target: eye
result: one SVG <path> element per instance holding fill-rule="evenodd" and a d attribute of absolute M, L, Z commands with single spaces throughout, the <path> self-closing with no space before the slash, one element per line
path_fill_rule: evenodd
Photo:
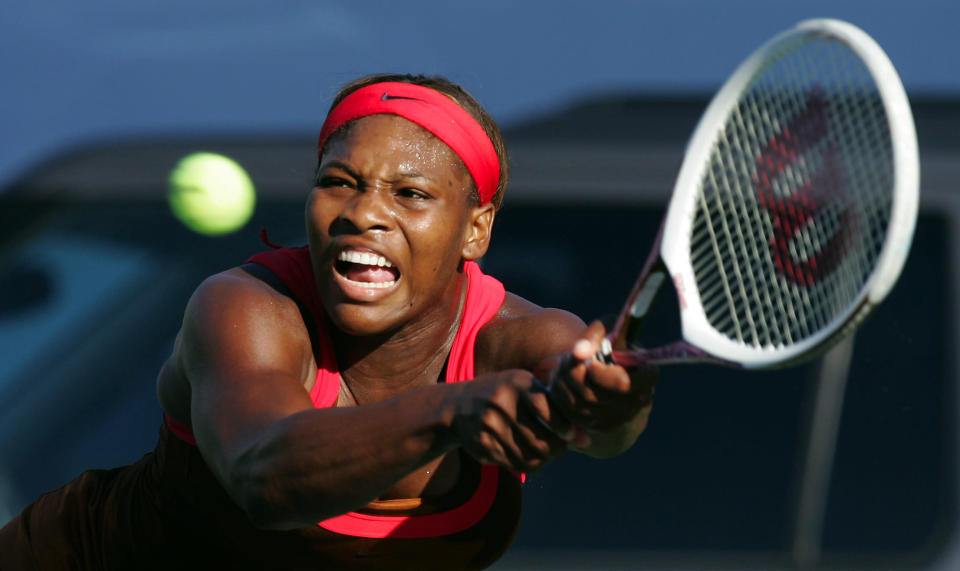
<path fill-rule="evenodd" d="M 397 195 L 403 198 L 407 198 L 417 200 L 426 200 L 432 198 L 429 194 L 419 189 L 410 187 L 403 187 L 396 191 Z"/>
<path fill-rule="evenodd" d="M 318 177 L 316 184 L 317 187 L 327 188 L 340 187 L 352 187 L 351 183 L 345 179 L 337 176 L 326 175 Z"/>

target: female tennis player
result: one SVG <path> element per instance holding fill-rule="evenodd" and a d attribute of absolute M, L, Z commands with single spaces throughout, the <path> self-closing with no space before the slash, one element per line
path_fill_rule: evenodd
<path fill-rule="evenodd" d="M 499 281 L 482 273 L 476 262 L 487 250 L 507 179 L 507 158 L 499 130 L 487 113 L 461 88 L 441 78 L 378 75 L 351 83 L 336 98 L 320 134 L 316 180 L 306 204 L 307 246 L 258 253 L 246 264 L 206 279 L 190 299 L 173 352 L 158 376 L 158 395 L 165 414 L 157 448 L 131 467 L 86 472 L 69 484 L 38 499 L 0 532 L 0 569 L 92 568 L 321 569 L 352 567 L 465 569 L 489 566 L 508 548 L 519 521 L 521 480 L 568 449 L 604 458 L 626 450 L 645 427 L 657 374 L 654 369 L 625 369 L 592 359 L 605 332 L 599 322 L 589 327 L 569 312 L 543 308 L 505 291 Z"/>

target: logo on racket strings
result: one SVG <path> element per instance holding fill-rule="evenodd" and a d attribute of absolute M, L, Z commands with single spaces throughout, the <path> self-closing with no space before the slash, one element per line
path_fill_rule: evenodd
<path fill-rule="evenodd" d="M 773 232 L 769 242 L 776 271 L 796 285 L 811 286 L 834 270 L 843 259 L 850 233 L 850 216 L 847 207 L 834 216 L 836 221 L 826 229 L 827 207 L 835 212 L 836 198 L 843 194 L 845 183 L 835 143 L 828 141 L 820 146 L 821 159 L 816 169 L 790 188 L 784 190 L 784 179 L 792 180 L 796 177 L 782 177 L 780 190 L 775 192 L 774 183 L 791 166 L 796 165 L 826 137 L 830 128 L 827 112 L 827 104 L 822 92 L 817 88 L 809 94 L 805 108 L 800 112 L 763 147 L 757 159 L 754 179 L 759 205 L 769 213 L 772 219 Z M 815 242 L 809 238 L 813 235 L 818 238 Z"/>

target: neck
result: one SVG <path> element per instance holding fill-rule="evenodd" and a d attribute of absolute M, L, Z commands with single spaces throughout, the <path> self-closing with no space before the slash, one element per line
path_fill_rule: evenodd
<path fill-rule="evenodd" d="M 433 309 L 397 330 L 373 336 L 351 336 L 333 327 L 331 335 L 342 378 L 355 405 L 380 402 L 407 391 L 437 383 L 459 328 L 466 296 L 467 283 L 464 275 L 460 275 L 442 302 L 435 305 Z"/>

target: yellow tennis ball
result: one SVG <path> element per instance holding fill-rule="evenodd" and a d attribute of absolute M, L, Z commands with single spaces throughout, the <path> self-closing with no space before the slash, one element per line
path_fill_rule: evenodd
<path fill-rule="evenodd" d="M 239 164 L 226 156 L 207 152 L 199 152 L 188 155 L 179 161 L 170 175 L 168 200 L 173 213 L 189 228 L 199 233 L 212 236 L 226 234 L 237 231 L 248 222 L 254 211 L 256 200 L 255 188 L 249 176 Z"/>

